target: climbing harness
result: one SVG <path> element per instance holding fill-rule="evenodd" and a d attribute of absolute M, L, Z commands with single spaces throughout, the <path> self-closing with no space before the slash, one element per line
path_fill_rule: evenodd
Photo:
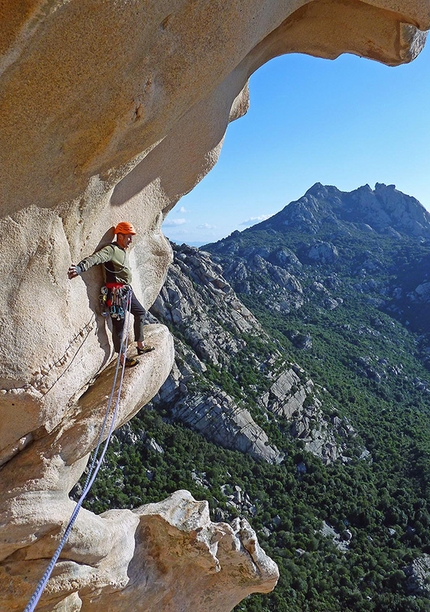
<path fill-rule="evenodd" d="M 108 283 L 101 288 L 99 299 L 101 306 L 101 312 L 104 317 L 108 317 L 108 313 L 114 319 L 123 320 L 125 316 L 127 298 L 131 288 L 129 285 L 125 285 L 118 283 Z"/>
<path fill-rule="evenodd" d="M 120 350 L 118 355 L 112 388 L 107 407 L 104 419 L 92 460 L 82 493 L 75 507 L 68 524 L 57 548 L 44 574 L 25 609 L 24 612 L 33 612 L 39 601 L 74 524 L 84 501 L 94 482 L 105 456 L 114 429 L 119 407 L 125 368 L 126 339 L 127 333 L 122 334 Z M 100 457 L 96 463 L 98 453 L 100 448 L 112 405 L 120 366 L 121 366 L 120 380 L 111 422 L 103 448 Z M 131 288 L 127 286 L 127 292 L 125 302 L 125 329 L 127 329 L 130 315 L 132 293 Z M 121 365 L 121 356 L 125 356 Z"/>

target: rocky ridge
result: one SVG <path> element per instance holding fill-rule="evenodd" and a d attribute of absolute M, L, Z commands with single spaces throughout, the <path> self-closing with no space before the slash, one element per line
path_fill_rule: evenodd
<path fill-rule="evenodd" d="M 223 276 L 221 267 L 212 262 L 208 254 L 193 247 L 172 245 L 175 256 L 165 283 L 150 312 L 161 322 L 169 326 L 175 337 L 175 364 L 167 380 L 151 404 L 167 406 L 172 419 L 181 421 L 216 443 L 228 448 L 248 453 L 254 457 L 273 463 L 282 462 L 283 452 L 270 443 L 263 424 L 271 421 L 289 429 L 292 436 L 302 440 L 306 448 L 327 463 L 338 459 L 347 461 L 348 439 L 355 435 L 352 427 L 340 417 L 333 417 L 330 421 L 324 416 L 322 394 L 297 364 L 288 362 L 263 329 L 257 319 L 241 302 Z M 224 391 L 231 385 L 231 393 Z"/>
<path fill-rule="evenodd" d="M 258 225 L 262 229 L 274 229 L 278 232 L 281 227 L 287 228 L 306 229 L 307 233 L 315 234 L 325 225 L 332 225 L 335 231 L 348 233 L 354 225 L 360 228 L 382 234 L 396 235 L 397 233 L 430 238 L 430 216 L 428 212 L 416 198 L 405 194 L 396 189 L 395 185 L 376 184 L 373 191 L 369 185 L 362 186 L 350 192 L 343 192 L 334 186 L 325 186 L 317 182 L 297 201 L 291 203 L 280 212 Z M 328 252 L 326 256 L 331 259 L 337 254 Z M 319 259 L 316 253 L 314 259 Z"/>

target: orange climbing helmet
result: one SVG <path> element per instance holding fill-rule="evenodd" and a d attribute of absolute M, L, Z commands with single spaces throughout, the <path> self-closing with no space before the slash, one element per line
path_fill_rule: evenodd
<path fill-rule="evenodd" d="M 132 224 L 128 222 L 124 221 L 125 222 L 120 222 L 115 228 L 115 234 L 134 235 L 136 235 L 136 231 Z"/>

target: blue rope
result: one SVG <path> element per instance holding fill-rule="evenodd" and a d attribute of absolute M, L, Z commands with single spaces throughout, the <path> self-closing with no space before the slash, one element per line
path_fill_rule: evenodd
<path fill-rule="evenodd" d="M 126 307 L 124 329 L 121 340 L 120 349 L 118 356 L 112 388 L 97 445 L 93 454 L 93 457 L 82 493 L 75 507 L 65 531 L 55 552 L 44 574 L 25 609 L 24 612 L 33 612 L 35 609 L 40 599 L 57 561 L 66 542 L 79 513 L 81 507 L 96 477 L 104 459 L 114 427 L 118 411 L 125 369 L 125 351 L 124 349 L 130 315 L 131 301 L 132 290 L 129 290 L 126 298 Z M 103 436 L 111 408 L 116 384 L 118 376 L 121 355 L 124 355 L 122 366 L 119 386 L 114 411 L 112 416 L 112 420 L 102 452 L 96 465 L 96 460 L 102 441 Z"/>

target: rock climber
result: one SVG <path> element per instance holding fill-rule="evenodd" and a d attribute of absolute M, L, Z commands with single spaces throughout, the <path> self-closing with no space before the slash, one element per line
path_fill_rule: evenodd
<path fill-rule="evenodd" d="M 105 280 L 105 285 L 102 289 L 101 299 L 109 310 L 112 322 L 114 347 L 116 352 L 120 353 L 121 342 L 124 331 L 125 317 L 125 302 L 127 293 L 131 290 L 131 305 L 130 310 L 134 317 L 134 333 L 138 356 L 151 351 L 155 347 L 145 346 L 143 329 L 146 316 L 146 310 L 137 299 L 131 287 L 132 278 L 127 251 L 136 232 L 132 224 L 125 221 L 119 223 L 115 228 L 116 241 L 100 249 L 92 255 L 85 258 L 76 265 L 71 265 L 68 271 L 68 278 L 72 279 L 85 272 L 94 265 L 103 264 Z M 136 366 L 140 362 L 135 358 L 127 358 L 124 353 L 120 355 L 121 363 L 128 367 Z"/>

